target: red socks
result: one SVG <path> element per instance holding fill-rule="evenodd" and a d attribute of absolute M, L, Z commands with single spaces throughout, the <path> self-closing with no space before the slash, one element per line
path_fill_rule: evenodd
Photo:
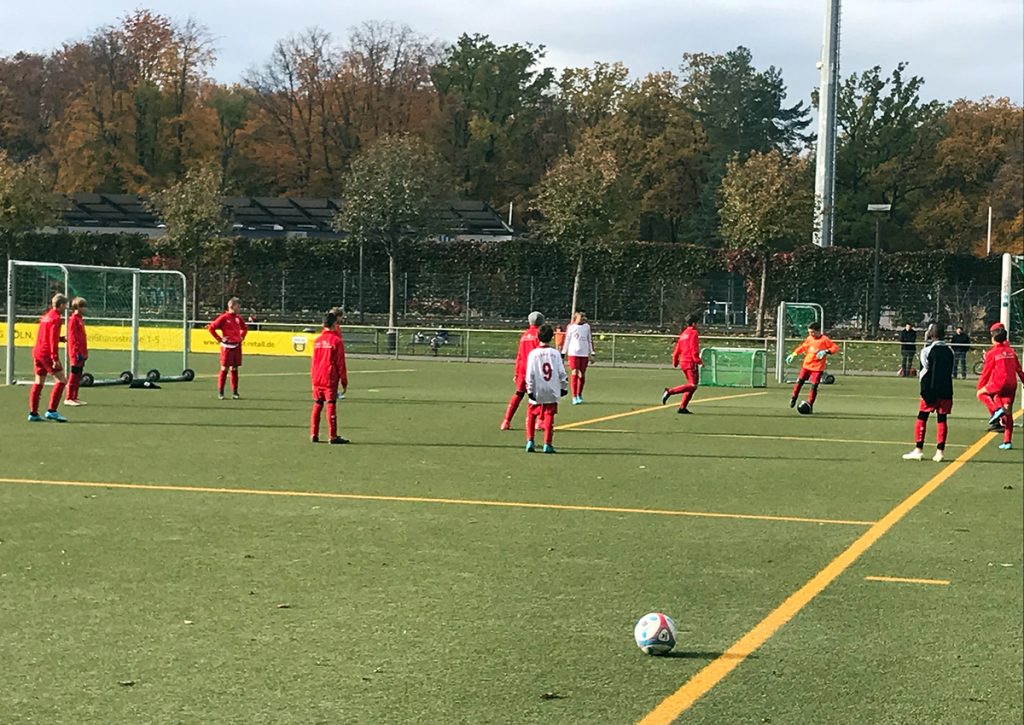
<path fill-rule="evenodd" d="M 230 371 L 230 377 L 233 394 L 238 394 L 238 373 L 237 368 L 232 368 Z"/>
<path fill-rule="evenodd" d="M 225 383 L 227 375 L 227 370 L 221 369 L 218 374 L 218 394 L 223 395 L 224 391 Z"/>
<path fill-rule="evenodd" d="M 65 382 L 56 381 L 50 398 L 48 411 L 56 411 L 61 399 L 66 386 Z"/>
<path fill-rule="evenodd" d="M 320 422 L 321 413 L 323 408 L 323 403 L 316 401 L 313 405 L 310 423 L 310 436 L 319 436 Z"/>
<path fill-rule="evenodd" d="M 331 439 L 338 437 L 337 422 L 336 404 L 333 400 L 326 403 L 329 434 Z"/>
<path fill-rule="evenodd" d="M 38 410 L 43 388 L 43 384 L 32 384 L 30 391 L 30 412 L 38 415 Z"/>
<path fill-rule="evenodd" d="M 507 423 L 511 423 L 512 418 L 517 410 L 524 396 L 521 396 L 515 393 L 510 400 L 507 408 L 504 420 Z"/>

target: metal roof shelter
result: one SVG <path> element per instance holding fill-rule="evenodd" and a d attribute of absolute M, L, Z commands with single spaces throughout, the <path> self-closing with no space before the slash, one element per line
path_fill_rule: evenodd
<path fill-rule="evenodd" d="M 243 236 L 295 236 L 332 237 L 341 235 L 332 228 L 331 223 L 343 204 L 343 200 L 328 198 L 275 197 L 235 197 L 222 198 L 233 232 Z M 146 198 L 138 195 L 91 193 L 76 193 L 60 197 L 62 226 L 78 231 L 130 231 L 156 236 L 162 234 L 164 226 L 158 217 L 145 207 Z M 488 204 L 478 201 L 453 201 L 440 210 L 442 217 L 449 223 L 455 238 L 509 239 L 514 232 Z"/>

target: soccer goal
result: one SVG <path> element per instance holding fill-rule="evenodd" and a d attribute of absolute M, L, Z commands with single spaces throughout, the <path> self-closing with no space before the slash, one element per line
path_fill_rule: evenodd
<path fill-rule="evenodd" d="M 700 355 L 703 363 L 701 374 L 701 384 L 709 386 L 755 388 L 767 387 L 767 354 L 764 348 L 705 348 Z"/>
<path fill-rule="evenodd" d="M 1006 329 L 1012 333 L 1024 330 L 1024 255 L 1012 255 L 1008 253 L 1002 255 L 1000 302 L 1000 320 Z"/>
<path fill-rule="evenodd" d="M 144 377 L 150 380 L 190 380 L 195 375 L 188 369 L 189 335 L 187 317 L 187 281 L 182 272 L 11 260 L 8 264 L 6 322 L 3 326 L 6 341 L 5 378 L 8 385 L 29 382 L 34 378 L 31 350 L 35 340 L 38 318 L 49 308 L 53 294 L 64 293 L 70 300 L 79 297 L 86 299 L 85 318 L 89 355 L 82 386 L 124 383 Z M 62 345 L 63 364 L 67 370 L 66 349 Z"/>
<path fill-rule="evenodd" d="M 776 321 L 776 355 L 775 366 L 777 382 L 781 383 L 794 379 L 799 371 L 797 366 L 788 371 L 785 359 L 789 351 L 807 335 L 807 326 L 812 322 L 818 322 L 824 331 L 825 325 L 822 305 L 815 303 L 799 303 L 782 301 L 779 306 Z"/>

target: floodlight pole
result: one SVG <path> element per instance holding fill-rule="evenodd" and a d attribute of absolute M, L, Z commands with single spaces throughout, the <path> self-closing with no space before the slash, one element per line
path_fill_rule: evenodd
<path fill-rule="evenodd" d="M 826 6 L 821 60 L 818 65 L 821 71 L 818 98 L 818 109 L 819 117 L 816 153 L 815 193 L 813 243 L 825 249 L 833 245 L 836 135 L 836 108 L 838 87 L 840 0 L 826 0 Z"/>

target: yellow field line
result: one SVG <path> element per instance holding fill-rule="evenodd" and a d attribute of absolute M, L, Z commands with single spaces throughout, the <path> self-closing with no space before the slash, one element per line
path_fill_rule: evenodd
<path fill-rule="evenodd" d="M 556 431 L 562 431 L 602 422 L 651 412 L 666 409 L 673 410 L 672 406 L 659 405 L 591 419 L 566 424 L 554 427 Z M 690 404 L 714 402 L 724 400 L 736 399 L 767 395 L 767 392 L 759 392 L 695 399 Z"/>
<path fill-rule="evenodd" d="M 870 444 L 904 446 L 909 444 L 905 441 L 892 441 L 861 439 L 844 439 L 796 436 L 773 436 L 750 434 L 724 434 L 693 432 L 688 432 L 686 436 L 702 437 L 748 439 L 785 441 L 857 444 Z M 585 429 L 576 428 L 575 432 L 589 433 L 593 432 L 604 433 L 635 433 L 636 431 L 621 429 L 589 428 Z M 945 448 L 967 448 L 965 444 L 951 444 L 947 443 Z"/>
<path fill-rule="evenodd" d="M 296 371 L 294 372 L 260 373 L 253 373 L 243 372 L 239 374 L 244 378 L 257 377 L 274 377 L 297 376 L 308 376 L 310 371 Z M 375 374 L 416 372 L 416 369 L 386 369 L 382 370 L 349 370 L 347 374 Z M 216 378 L 218 374 L 198 374 L 195 378 L 209 379 Z"/>
<path fill-rule="evenodd" d="M 889 577 L 883 576 L 865 576 L 864 579 L 870 581 L 893 583 L 906 583 L 919 584 L 942 585 L 948 585 L 952 582 L 949 580 L 915 578 Z"/>
<path fill-rule="evenodd" d="M 667 725 L 682 714 L 763 644 L 847 569 L 897 523 L 984 448 L 996 435 L 990 432 L 984 435 L 955 460 L 930 479 L 886 514 L 840 554 L 739 639 L 724 653 L 707 665 L 675 692 L 661 702 L 640 721 L 640 725 Z M 1023 410 L 1014 416 L 1019 417 Z"/>
<path fill-rule="evenodd" d="M 32 485 L 161 491 L 291 497 L 300 497 L 343 500 L 444 504 L 568 511 L 615 513 L 726 519 L 862 526 L 871 526 L 873 521 L 825 519 L 819 518 L 678 510 L 538 503 L 490 500 L 439 498 L 280 490 L 166 485 L 9 478 L 0 478 L 0 483 Z"/>

